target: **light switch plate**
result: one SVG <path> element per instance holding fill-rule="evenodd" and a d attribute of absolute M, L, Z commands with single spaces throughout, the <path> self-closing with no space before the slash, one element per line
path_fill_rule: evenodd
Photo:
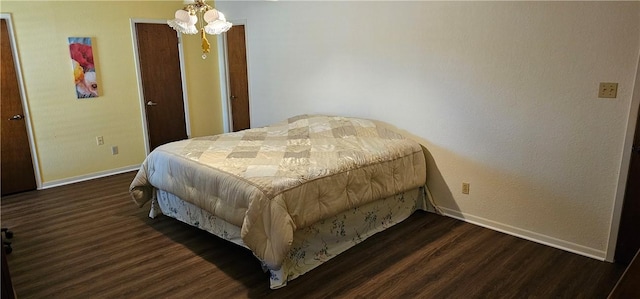
<path fill-rule="evenodd" d="M 601 98 L 616 98 L 617 96 L 617 91 L 618 83 L 609 83 L 601 82 L 599 86 L 599 92 L 598 97 Z"/>

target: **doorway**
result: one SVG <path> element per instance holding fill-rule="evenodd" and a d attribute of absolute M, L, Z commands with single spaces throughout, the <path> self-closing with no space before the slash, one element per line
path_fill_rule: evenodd
<path fill-rule="evenodd" d="M 9 194 L 33 190 L 37 189 L 38 183 L 36 176 L 37 171 L 33 157 L 30 134 L 28 111 L 24 109 L 23 85 L 22 85 L 17 53 L 13 36 L 12 23 L 9 15 L 2 14 L 0 21 L 0 38 L 1 72 L 0 76 L 1 80 L 1 96 L 1 138 L 1 192 L 2 196 Z"/>
<path fill-rule="evenodd" d="M 640 122 L 638 122 L 638 115 L 636 115 L 636 125 L 626 185 L 624 198 L 623 202 L 618 235 L 616 244 L 615 261 L 624 264 L 629 264 L 640 248 Z M 635 87 L 640 89 L 640 86 Z"/>
<path fill-rule="evenodd" d="M 147 153 L 163 144 L 188 138 L 188 121 L 186 96 L 183 87 L 182 58 L 178 33 L 164 23 L 133 22 L 136 46 L 136 58 L 138 65 L 142 107 L 147 149 Z"/>
<path fill-rule="evenodd" d="M 230 30 L 226 32 L 226 47 L 229 84 L 228 88 L 230 113 L 231 115 L 231 127 L 234 132 L 250 128 L 250 118 L 249 101 L 248 82 L 247 59 L 246 50 L 245 25 L 233 25 Z"/>
<path fill-rule="evenodd" d="M 615 252 L 613 258 L 615 262 L 628 265 L 640 247 L 640 143 L 640 114 L 638 107 L 640 104 L 640 58 L 639 56 L 637 67 L 635 85 L 632 97 L 632 107 L 631 112 L 635 111 L 635 127 L 631 121 L 634 119 L 632 114 L 629 118 L 629 128 L 634 128 L 630 154 L 626 185 L 624 189 L 624 196 L 621 203 L 616 202 L 616 206 L 620 207 L 620 214 L 617 236 L 615 243 Z M 614 222 L 616 219 L 614 212 Z M 610 240 L 610 247 L 612 245 Z"/>

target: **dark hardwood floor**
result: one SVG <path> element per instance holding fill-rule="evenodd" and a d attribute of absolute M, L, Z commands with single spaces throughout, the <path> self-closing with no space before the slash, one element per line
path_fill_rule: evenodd
<path fill-rule="evenodd" d="M 2 227 L 9 226 L 14 233 L 13 251 L 7 258 L 15 289 L 19 298 L 286 298 L 411 298 L 606 298 L 624 270 L 623 266 L 598 261 L 486 229 L 443 216 L 418 212 L 405 221 L 369 239 L 278 290 L 270 290 L 267 276 L 249 251 L 167 217 L 148 218 L 148 206 L 139 209 L 129 198 L 128 187 L 134 174 L 128 173 L 81 183 L 3 197 L 1 203 Z"/>

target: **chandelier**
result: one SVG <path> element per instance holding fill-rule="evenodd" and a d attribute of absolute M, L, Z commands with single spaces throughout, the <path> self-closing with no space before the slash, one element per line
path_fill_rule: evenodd
<path fill-rule="evenodd" d="M 217 35 L 226 32 L 231 28 L 232 24 L 226 21 L 225 16 L 211 6 L 205 3 L 205 0 L 186 0 L 187 5 L 182 9 L 177 10 L 175 13 L 175 19 L 166 21 L 170 27 L 179 32 L 185 34 L 195 34 L 200 33 L 202 41 L 202 59 L 206 59 L 207 55 L 210 51 L 210 46 L 205 33 L 213 35 Z M 199 29 L 195 26 L 199 24 Z M 205 21 L 207 25 L 203 26 Z"/>

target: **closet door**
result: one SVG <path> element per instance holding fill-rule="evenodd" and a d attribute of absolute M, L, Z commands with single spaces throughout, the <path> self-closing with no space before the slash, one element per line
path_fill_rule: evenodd
<path fill-rule="evenodd" d="M 151 150 L 163 144 L 187 138 L 186 123 L 178 46 L 179 42 L 177 32 L 167 25 L 163 24 L 137 23 L 136 29 L 139 63 L 142 84 L 149 141 L 149 146 Z"/>
<path fill-rule="evenodd" d="M 1 82 L 1 88 L 0 92 L 1 98 L 0 120 L 1 132 L 1 156 L 1 194 L 4 195 L 37 189 L 33 164 L 27 132 L 26 121 L 21 98 L 15 64 L 7 22 L 5 19 L 1 19 L 0 45 L 1 65 L 0 63 L 1 72 L 0 76 Z"/>
<path fill-rule="evenodd" d="M 235 25 L 226 33 L 227 43 L 227 47 L 229 74 L 228 73 L 230 89 L 229 91 L 230 97 L 230 103 L 232 118 L 232 130 L 233 132 L 250 128 L 248 83 L 247 64 L 246 51 L 245 30 L 244 25 Z"/>

